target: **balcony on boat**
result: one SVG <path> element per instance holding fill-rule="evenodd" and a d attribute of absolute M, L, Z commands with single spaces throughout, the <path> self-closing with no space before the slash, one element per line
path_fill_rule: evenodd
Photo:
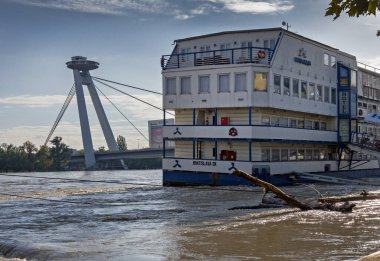
<path fill-rule="evenodd" d="M 306 129 L 285 127 L 258 125 L 246 126 L 239 125 L 219 126 L 196 126 L 175 125 L 171 126 L 164 126 L 163 137 L 169 139 L 232 139 L 230 140 L 239 139 L 245 139 L 261 141 L 295 141 L 316 142 L 337 143 L 337 135 L 336 131 L 324 130 Z"/>
<path fill-rule="evenodd" d="M 274 50 L 269 48 L 257 47 L 245 47 L 243 48 L 236 48 L 219 50 L 205 51 L 183 53 L 179 54 L 174 52 L 173 54 L 169 55 L 163 55 L 161 59 L 161 66 L 163 70 L 185 68 L 189 67 L 204 66 L 220 65 L 237 64 L 256 64 L 269 65 L 271 61 L 273 54 Z"/>

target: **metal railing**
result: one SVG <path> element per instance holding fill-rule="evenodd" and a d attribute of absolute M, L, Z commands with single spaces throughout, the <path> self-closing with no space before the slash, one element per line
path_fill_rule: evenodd
<path fill-rule="evenodd" d="M 351 138 L 351 143 L 357 145 L 361 146 L 361 147 L 377 151 L 380 151 L 380 138 L 379 136 L 368 133 L 357 133 L 353 132 Z"/>
<path fill-rule="evenodd" d="M 245 48 L 239 48 L 219 50 L 207 51 L 196 52 L 180 54 L 175 53 L 171 55 L 163 55 L 161 59 L 161 66 L 163 70 L 170 69 L 174 69 L 198 66 L 215 65 L 238 64 L 242 64 L 251 63 L 269 65 L 271 61 L 273 55 L 274 49 L 255 47 L 247 47 Z"/>

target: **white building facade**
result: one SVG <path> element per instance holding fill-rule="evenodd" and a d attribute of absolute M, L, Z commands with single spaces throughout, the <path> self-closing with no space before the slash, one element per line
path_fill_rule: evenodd
<path fill-rule="evenodd" d="M 334 171 L 348 168 L 340 142 L 345 141 L 349 128 L 352 132 L 351 119 L 356 113 L 351 113 L 352 107 L 356 112 L 357 74 L 357 63 L 355 57 L 331 47 L 280 28 L 226 32 L 175 40 L 176 45 L 171 55 L 165 56 L 161 60 L 163 80 L 163 109 L 175 113 L 175 124 L 164 126 L 163 135 L 165 141 L 173 141 L 175 145 L 175 154 L 173 158 L 163 157 L 163 184 L 168 185 L 197 184 L 214 185 L 225 185 L 244 184 L 244 181 L 231 175 L 232 170 L 239 169 L 272 182 L 283 183 L 291 172 L 317 172 Z M 348 79 L 353 82 L 347 87 L 349 92 L 354 94 L 343 93 L 339 83 L 346 84 L 339 77 L 344 74 L 346 69 L 349 74 Z M 379 167 L 378 160 L 367 160 L 357 168 L 367 169 Z M 346 111 L 345 97 L 350 104 L 349 117 L 340 118 Z"/>

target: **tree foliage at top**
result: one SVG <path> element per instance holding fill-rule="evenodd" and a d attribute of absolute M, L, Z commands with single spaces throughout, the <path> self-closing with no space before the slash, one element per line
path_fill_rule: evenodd
<path fill-rule="evenodd" d="M 331 0 L 330 4 L 326 11 L 325 16 L 334 16 L 334 20 L 338 18 L 341 14 L 343 12 L 347 13 L 350 17 L 357 17 L 367 15 L 376 15 L 377 11 L 380 11 L 380 0 Z"/>

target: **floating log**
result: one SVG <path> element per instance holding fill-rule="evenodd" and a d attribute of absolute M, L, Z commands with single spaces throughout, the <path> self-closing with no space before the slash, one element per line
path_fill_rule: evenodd
<path fill-rule="evenodd" d="M 342 196 L 326 197 L 320 198 L 318 201 L 322 203 L 334 203 L 352 201 L 360 201 L 371 200 L 380 199 L 380 193 L 371 193 L 364 191 L 358 195 L 350 195 Z"/>
<path fill-rule="evenodd" d="M 351 212 L 355 205 L 356 204 L 351 204 L 346 200 L 344 204 L 338 205 L 333 204 L 335 203 L 321 202 L 315 205 L 310 205 L 298 200 L 294 197 L 287 194 L 279 188 L 270 183 L 264 181 L 256 177 L 250 175 L 244 172 L 239 170 L 234 170 L 233 174 L 248 180 L 257 185 L 264 188 L 265 192 L 270 191 L 276 195 L 281 199 L 286 202 L 289 206 L 298 208 L 303 211 L 310 210 L 314 210 L 316 209 L 321 210 L 338 211 L 344 213 Z"/>

